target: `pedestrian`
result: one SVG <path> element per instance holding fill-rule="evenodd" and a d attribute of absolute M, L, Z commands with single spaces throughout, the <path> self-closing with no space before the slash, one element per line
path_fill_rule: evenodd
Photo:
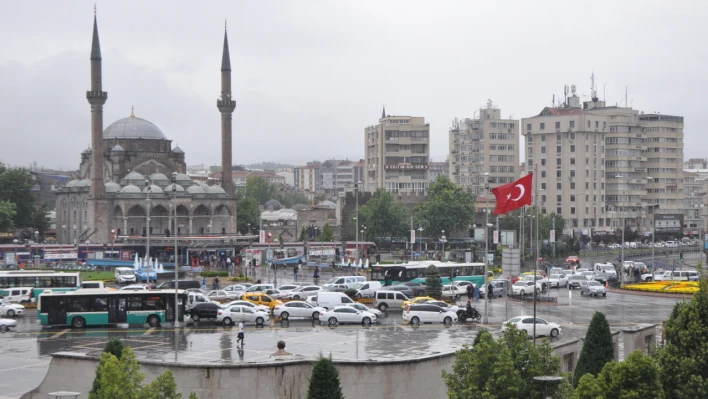
<path fill-rule="evenodd" d="M 237 346 L 240 348 L 244 346 L 245 344 L 244 340 L 245 336 L 244 331 L 244 325 L 242 320 L 239 324 L 238 329 L 237 342 Z"/>
<path fill-rule="evenodd" d="M 479 300 L 480 292 L 479 294 L 479 289 L 475 284 L 474 289 L 474 297 L 475 301 L 477 301 Z"/>
<path fill-rule="evenodd" d="M 214 290 L 218 290 L 219 288 L 219 280 L 218 276 L 216 276 L 213 281 Z"/>
<path fill-rule="evenodd" d="M 319 281 L 320 275 L 320 270 L 319 266 L 315 266 L 313 278 L 315 286 L 316 284 L 317 286 Z"/>
<path fill-rule="evenodd" d="M 207 287 L 207 284 L 206 277 L 203 277 L 202 282 L 202 290 L 205 291 L 206 291 Z"/>
<path fill-rule="evenodd" d="M 229 268 L 231 268 L 231 264 L 232 262 L 230 257 L 228 257 L 226 258 L 226 262 L 227 268 L 231 269 Z"/>
<path fill-rule="evenodd" d="M 471 300 L 474 295 L 474 289 L 473 284 L 469 284 L 466 288 L 467 298 L 468 296 L 468 301 Z"/>
<path fill-rule="evenodd" d="M 487 287 L 487 289 L 486 298 L 490 300 L 490 302 L 493 298 L 494 297 L 493 292 L 493 286 L 490 281 Z"/>

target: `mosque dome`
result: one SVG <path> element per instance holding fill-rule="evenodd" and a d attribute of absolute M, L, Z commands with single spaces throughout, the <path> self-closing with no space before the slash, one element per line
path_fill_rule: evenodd
<path fill-rule="evenodd" d="M 152 194 L 162 194 L 164 193 L 162 189 L 158 186 L 154 184 L 150 184 L 150 185 L 144 188 L 142 192 L 145 193 L 147 193 L 149 187 L 151 195 Z"/>
<path fill-rule="evenodd" d="M 118 183 L 111 181 L 105 183 L 105 188 L 107 193 L 116 193 L 120 191 L 121 190 L 121 186 Z"/>
<path fill-rule="evenodd" d="M 88 179 L 83 179 L 78 182 L 75 187 L 90 187 L 91 185 L 91 181 Z"/>
<path fill-rule="evenodd" d="M 131 113 L 131 116 L 120 119 L 110 125 L 103 131 L 103 139 L 140 139 L 163 140 L 167 140 L 167 139 L 163 132 L 154 124 L 144 119 L 136 117 Z"/>
<path fill-rule="evenodd" d="M 191 194 L 205 194 L 206 192 L 202 187 L 200 184 L 195 184 L 187 188 L 187 192 Z"/>
<path fill-rule="evenodd" d="M 140 181 L 145 180 L 145 177 L 141 174 L 135 171 L 131 171 L 131 172 L 127 174 L 124 178 L 124 180 L 129 180 Z"/>
<path fill-rule="evenodd" d="M 126 150 L 119 144 L 117 144 L 109 151 L 114 152 L 123 152 Z"/>
<path fill-rule="evenodd" d="M 173 184 L 169 184 L 164 188 L 164 192 L 168 194 L 172 193 L 173 191 Z M 185 191 L 183 187 L 181 185 L 177 184 L 176 185 L 176 192 L 183 192 Z"/>
<path fill-rule="evenodd" d="M 335 203 L 331 201 L 327 200 L 319 202 L 316 206 L 316 208 L 332 209 L 336 209 L 337 207 Z"/>
<path fill-rule="evenodd" d="M 205 191 L 209 194 L 226 194 L 225 190 L 220 186 L 216 185 L 212 186 L 211 186 Z"/>
<path fill-rule="evenodd" d="M 76 179 L 72 179 L 74 180 L 70 180 L 65 186 L 67 188 L 71 188 L 76 187 L 80 180 Z"/>
<path fill-rule="evenodd" d="M 187 174 L 182 173 L 178 173 L 176 176 L 177 183 L 184 186 L 184 185 L 188 185 L 192 184 L 192 180 L 191 179 Z"/>
<path fill-rule="evenodd" d="M 283 208 L 280 202 L 274 199 L 271 199 L 264 204 L 264 209 L 268 211 L 277 211 Z"/>
<path fill-rule="evenodd" d="M 157 172 L 156 173 L 152 173 L 149 177 L 149 181 L 150 180 L 154 182 L 157 182 L 158 184 L 164 182 L 168 182 L 169 180 L 165 174 Z"/>
<path fill-rule="evenodd" d="M 125 186 L 118 192 L 122 193 L 137 194 L 141 193 L 141 189 L 136 186 L 132 184 L 129 184 Z"/>

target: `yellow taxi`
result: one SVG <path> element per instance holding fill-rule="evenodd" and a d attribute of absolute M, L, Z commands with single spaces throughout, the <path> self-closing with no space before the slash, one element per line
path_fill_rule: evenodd
<path fill-rule="evenodd" d="M 424 303 L 430 301 L 435 301 L 436 299 L 426 296 L 422 296 L 424 297 L 417 297 L 413 299 L 408 301 L 404 301 L 402 305 L 402 309 L 406 309 L 408 305 Z"/>
<path fill-rule="evenodd" d="M 250 293 L 243 295 L 242 299 L 257 305 L 263 305 L 269 307 L 272 311 L 275 306 L 283 305 L 282 301 L 271 298 L 269 295 L 262 293 Z"/>

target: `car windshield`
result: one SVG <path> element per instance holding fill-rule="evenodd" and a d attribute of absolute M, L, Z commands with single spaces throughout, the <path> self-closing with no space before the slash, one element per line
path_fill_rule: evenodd
<path fill-rule="evenodd" d="M 590 286 L 601 286 L 601 284 L 599 282 L 595 281 L 591 281 L 587 283 L 589 287 Z"/>
<path fill-rule="evenodd" d="M 514 286 L 525 286 L 526 284 L 526 282 L 524 281 L 516 281 L 518 282 L 514 283 Z"/>
<path fill-rule="evenodd" d="M 339 277 L 335 277 L 331 279 L 326 282 L 326 284 L 334 284 L 337 280 L 341 279 Z"/>
<path fill-rule="evenodd" d="M 358 289 L 360 288 L 365 284 L 361 283 L 351 283 L 353 284 L 348 284 L 349 288 L 354 289 Z"/>
<path fill-rule="evenodd" d="M 134 274 L 134 271 L 130 270 L 118 270 L 119 275 L 130 275 Z"/>
<path fill-rule="evenodd" d="M 514 318 L 513 318 L 507 321 L 509 323 L 515 323 L 521 320 L 522 319 L 524 318 L 522 317 L 516 317 Z"/>
<path fill-rule="evenodd" d="M 554 274 L 550 276 L 550 279 L 559 279 L 560 277 L 560 275 L 558 274 Z"/>

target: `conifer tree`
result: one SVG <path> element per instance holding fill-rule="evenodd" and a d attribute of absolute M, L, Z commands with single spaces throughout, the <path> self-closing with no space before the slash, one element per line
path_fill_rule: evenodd
<path fill-rule="evenodd" d="M 331 357 L 326 357 L 321 356 L 314 364 L 307 395 L 307 399 L 344 399 L 341 388 L 338 371 L 332 362 Z"/>
<path fill-rule="evenodd" d="M 574 372 L 573 381 L 574 388 L 577 386 L 582 376 L 588 373 L 597 376 L 602 370 L 606 363 L 614 360 L 614 348 L 610 328 L 604 313 L 596 312 L 591 320 L 576 368 Z"/>

